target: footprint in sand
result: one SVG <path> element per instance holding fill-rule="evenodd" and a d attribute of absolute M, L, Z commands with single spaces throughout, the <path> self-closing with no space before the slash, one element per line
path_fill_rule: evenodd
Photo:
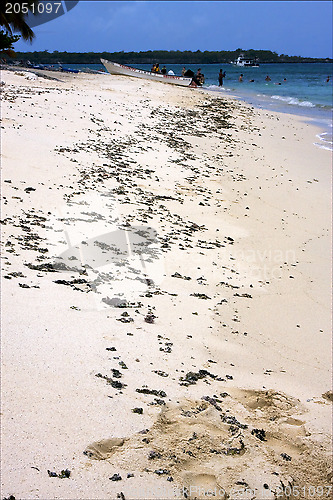
<path fill-rule="evenodd" d="M 225 490 L 218 483 L 215 475 L 207 473 L 196 473 L 192 471 L 187 471 L 183 476 L 184 485 L 186 489 L 187 493 L 189 499 L 195 499 L 208 498 L 213 496 L 214 499 L 226 499 L 227 497 Z"/>
<path fill-rule="evenodd" d="M 105 460 L 111 457 L 115 451 L 124 445 L 125 439 L 123 438 L 111 438 L 109 439 L 104 439 L 93 443 L 88 446 L 83 453 L 90 458 L 97 460 Z"/>

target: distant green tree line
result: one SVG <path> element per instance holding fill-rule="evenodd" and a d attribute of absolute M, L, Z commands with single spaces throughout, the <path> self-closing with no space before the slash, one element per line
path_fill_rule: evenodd
<path fill-rule="evenodd" d="M 290 56 L 266 50 L 248 50 L 238 49 L 234 51 L 169 51 L 159 50 L 135 52 L 100 52 L 102 53 L 90 52 L 79 53 L 71 52 L 46 51 L 24 52 L 16 52 L 16 60 L 28 61 L 38 64 L 55 64 L 59 62 L 63 64 L 99 64 L 101 58 L 124 64 L 152 64 L 158 62 L 161 64 L 193 64 L 228 63 L 236 59 L 242 53 L 246 58 L 257 59 L 259 63 L 304 62 L 332 62 L 332 59 L 324 58 L 313 58 L 297 56 Z"/>

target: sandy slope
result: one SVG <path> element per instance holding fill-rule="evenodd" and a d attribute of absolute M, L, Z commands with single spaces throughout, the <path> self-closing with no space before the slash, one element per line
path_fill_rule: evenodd
<path fill-rule="evenodd" d="M 330 255 L 330 152 L 314 147 L 316 129 L 296 117 L 255 110 L 238 102 L 199 91 L 102 75 L 55 75 L 59 80 L 28 80 L 25 73 L 2 72 L 2 142 L 3 247 L 2 260 L 2 497 L 36 499 L 177 498 L 189 497 L 244 498 L 283 498 L 300 490 L 301 498 L 327 493 L 332 485 L 331 460 L 331 391 Z M 67 468 L 71 477 L 50 477 L 47 471 L 60 475 Z"/>

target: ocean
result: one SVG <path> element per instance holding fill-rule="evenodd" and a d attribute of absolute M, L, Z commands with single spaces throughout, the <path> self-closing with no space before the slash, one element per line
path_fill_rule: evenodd
<path fill-rule="evenodd" d="M 333 67 L 331 63 L 277 63 L 275 64 L 263 64 L 256 68 L 236 67 L 230 64 L 201 64 L 201 71 L 205 76 L 204 88 L 213 92 L 219 92 L 226 95 L 230 94 L 258 108 L 300 115 L 319 126 L 323 130 L 317 137 L 316 146 L 332 150 L 333 146 L 332 135 L 333 87 Z M 98 70 L 106 70 L 102 64 L 94 64 L 90 65 L 70 65 L 74 69 L 81 69 L 88 68 Z M 180 75 L 183 65 L 175 64 L 169 64 L 166 71 L 173 70 L 176 75 Z M 218 74 L 221 67 L 226 74 L 222 88 L 218 86 Z M 145 70 L 150 70 L 151 64 L 132 65 Z M 199 65 L 185 65 L 187 69 L 191 69 L 196 73 Z M 243 82 L 237 80 L 242 72 Z M 270 82 L 265 81 L 267 74 L 271 78 Z"/>

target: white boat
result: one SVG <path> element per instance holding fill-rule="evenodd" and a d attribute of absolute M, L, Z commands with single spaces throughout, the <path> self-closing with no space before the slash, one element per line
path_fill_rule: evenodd
<path fill-rule="evenodd" d="M 147 71 L 134 68 L 117 63 L 113 62 L 103 59 L 100 60 L 110 74 L 128 76 L 152 80 L 175 85 L 184 86 L 188 87 L 192 80 L 193 79 L 184 77 L 158 73 L 154 73 Z"/>
<path fill-rule="evenodd" d="M 244 58 L 243 54 L 241 54 L 237 59 L 237 60 L 231 63 L 239 67 L 251 67 L 258 68 L 259 66 L 259 65 L 255 60 L 249 59 Z"/>

